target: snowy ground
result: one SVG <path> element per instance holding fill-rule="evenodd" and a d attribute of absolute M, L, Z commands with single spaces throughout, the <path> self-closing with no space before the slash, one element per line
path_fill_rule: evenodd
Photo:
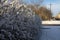
<path fill-rule="evenodd" d="M 60 26 L 43 26 L 42 30 L 41 28 L 42 32 L 42 35 L 40 39 L 41 40 L 60 40 Z"/>
<path fill-rule="evenodd" d="M 60 21 L 42 21 L 42 24 L 60 24 Z"/>

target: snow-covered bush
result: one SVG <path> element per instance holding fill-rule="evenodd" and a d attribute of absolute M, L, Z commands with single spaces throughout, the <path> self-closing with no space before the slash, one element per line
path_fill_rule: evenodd
<path fill-rule="evenodd" d="M 18 9 L 17 9 L 13 7 L 10 9 L 9 10 L 9 11 L 5 13 L 3 12 L 0 16 L 0 39 L 3 40 L 39 40 L 40 35 L 41 31 L 40 29 L 41 27 L 41 20 L 38 15 L 37 15 L 30 9 L 23 6 L 22 6 Z"/>

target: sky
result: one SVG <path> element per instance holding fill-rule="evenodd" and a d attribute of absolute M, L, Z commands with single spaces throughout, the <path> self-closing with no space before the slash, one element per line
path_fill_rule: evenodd
<path fill-rule="evenodd" d="M 60 0 L 44 0 L 42 4 L 43 5 L 47 7 L 48 8 L 50 8 L 50 4 L 49 6 L 50 2 L 52 5 L 51 6 L 51 10 L 53 14 L 53 16 L 56 16 L 60 11 Z M 27 3 L 28 4 L 30 4 L 35 3 L 40 4 L 40 1 L 38 0 L 21 0 Z M 11 1 L 12 0 L 10 0 L 10 1 Z"/>
<path fill-rule="evenodd" d="M 51 7 L 51 11 L 53 14 L 53 16 L 56 16 L 60 11 L 60 0 L 44 0 L 42 4 L 43 5 L 47 7 L 48 8 L 50 8 L 50 2 L 52 4 Z M 34 2 L 37 3 L 39 4 L 40 3 L 39 0 L 26 0 L 24 1 L 28 3 L 35 3 Z M 35 1 L 33 2 L 31 1 Z"/>
<path fill-rule="evenodd" d="M 60 0 L 44 0 L 42 4 L 48 8 L 50 8 L 50 4 L 49 6 L 50 2 L 52 5 L 51 6 L 51 10 L 53 14 L 53 16 L 56 16 L 60 11 Z"/>
<path fill-rule="evenodd" d="M 56 16 L 60 11 L 60 0 L 44 0 L 42 4 L 43 5 L 50 9 L 50 2 L 52 4 L 51 7 L 51 11 L 53 14 L 53 16 Z M 39 4 L 41 2 L 38 0 L 24 0 L 24 2 L 28 3 L 35 3 Z M 34 1 L 35 2 L 33 2 L 33 1 Z"/>

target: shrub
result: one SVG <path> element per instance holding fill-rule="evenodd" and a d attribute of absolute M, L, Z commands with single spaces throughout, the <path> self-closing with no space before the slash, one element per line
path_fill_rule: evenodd
<path fill-rule="evenodd" d="M 10 12 L 5 13 L 3 12 L 0 16 L 0 39 L 3 40 L 38 40 L 40 36 L 41 30 L 40 32 L 41 24 L 41 19 L 37 16 L 39 15 L 37 15 L 31 10 L 30 9 L 23 6 L 22 6 L 18 9 L 17 9 L 13 7 L 8 11 Z M 13 9 L 14 9 L 14 10 L 13 11 Z M 11 10 L 12 10 L 12 11 L 11 12 Z"/>

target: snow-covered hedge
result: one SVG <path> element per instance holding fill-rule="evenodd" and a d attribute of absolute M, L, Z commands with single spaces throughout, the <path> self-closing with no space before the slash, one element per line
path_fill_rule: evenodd
<path fill-rule="evenodd" d="M 41 27 L 41 20 L 38 15 L 37 15 L 30 9 L 23 6 L 22 6 L 18 9 L 12 8 L 8 10 L 10 11 L 5 13 L 4 11 L 0 16 L 0 39 L 3 40 L 39 40 L 40 35 L 41 31 L 40 29 Z M 13 11 L 13 9 L 14 9 L 14 10 Z"/>

